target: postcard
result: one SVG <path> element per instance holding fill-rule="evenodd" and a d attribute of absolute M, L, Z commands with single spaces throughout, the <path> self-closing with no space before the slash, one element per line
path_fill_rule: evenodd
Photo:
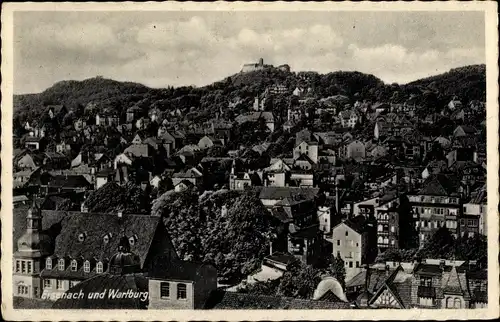
<path fill-rule="evenodd" d="M 380 3 L 222 2 L 180 2 L 152 3 L 2 3 L 2 179 L 2 316 L 9 320 L 296 320 L 491 319 L 499 316 L 498 219 L 498 19 L 496 2 L 450 2 Z"/>

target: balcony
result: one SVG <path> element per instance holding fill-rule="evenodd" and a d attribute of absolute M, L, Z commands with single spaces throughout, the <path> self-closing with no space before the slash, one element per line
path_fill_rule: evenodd
<path fill-rule="evenodd" d="M 417 293 L 418 297 L 429 298 L 435 298 L 436 296 L 436 292 L 435 287 L 431 286 L 418 286 Z"/>

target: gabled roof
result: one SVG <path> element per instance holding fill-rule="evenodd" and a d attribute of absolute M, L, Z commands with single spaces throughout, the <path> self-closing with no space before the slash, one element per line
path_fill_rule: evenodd
<path fill-rule="evenodd" d="M 293 197 L 298 195 L 302 195 L 307 199 L 312 199 L 318 194 L 320 189 L 318 188 L 294 187 L 273 187 L 270 186 L 266 187 L 262 187 L 259 197 L 261 199 L 283 199 L 287 197 Z"/>
<path fill-rule="evenodd" d="M 243 293 L 220 291 L 214 291 L 207 302 L 206 309 L 243 309 L 241 310 L 250 309 L 324 309 L 351 309 L 350 304 L 345 302 L 339 302 L 315 300 L 296 299 L 294 298 L 262 295 Z"/>
<path fill-rule="evenodd" d="M 191 168 L 184 172 L 180 172 L 174 173 L 172 177 L 175 178 L 197 178 L 202 177 L 202 174 L 200 174 L 199 170 L 198 170 L 194 168 Z"/>
<path fill-rule="evenodd" d="M 398 266 L 387 278 L 381 286 L 372 297 L 369 302 L 371 304 L 375 302 L 378 297 L 382 294 L 384 290 L 388 290 L 395 298 L 402 309 L 409 308 L 411 304 L 412 299 L 411 298 L 412 276 L 411 274 L 405 272 L 401 266 Z"/>
<path fill-rule="evenodd" d="M 168 263 L 160 262 L 156 262 L 148 273 L 149 278 L 155 278 L 171 280 L 184 281 L 195 281 L 199 279 L 204 277 L 205 269 L 211 270 L 214 275 L 217 275 L 214 267 L 210 265 L 201 263 L 191 262 L 178 260 L 174 260 Z"/>
<path fill-rule="evenodd" d="M 60 234 L 56 237 L 54 255 L 59 258 L 67 256 L 72 258 L 81 257 L 88 259 L 94 258 L 99 259 L 110 258 L 117 250 L 120 237 L 124 235 L 130 237 L 135 235 L 138 237 L 134 245 L 131 245 L 131 251 L 140 257 L 141 268 L 144 264 L 153 238 L 161 218 L 145 215 L 136 215 L 124 214 L 121 218 L 115 213 L 104 214 L 88 213 L 70 213 L 62 219 L 62 226 Z M 104 242 L 103 237 L 109 233 L 113 234 L 108 243 Z M 87 233 L 83 242 L 79 241 L 78 236 L 82 233 Z"/>
<path fill-rule="evenodd" d="M 433 174 L 427 178 L 423 185 L 423 188 L 417 193 L 421 195 L 448 196 L 454 196 L 458 194 L 458 189 L 460 184 L 456 177 L 454 176 L 438 173 L 440 174 Z"/>
<path fill-rule="evenodd" d="M 51 180 L 48 185 L 50 187 L 76 188 L 87 187 L 91 185 L 83 175 L 55 175 Z"/>
<path fill-rule="evenodd" d="M 467 283 L 464 279 L 465 275 L 463 272 L 459 274 L 455 266 L 453 266 L 449 274 L 448 279 L 444 282 L 443 287 L 443 292 L 447 294 L 454 294 L 465 295 L 466 292 L 468 296 Z M 460 274 L 464 276 L 461 278 Z"/>

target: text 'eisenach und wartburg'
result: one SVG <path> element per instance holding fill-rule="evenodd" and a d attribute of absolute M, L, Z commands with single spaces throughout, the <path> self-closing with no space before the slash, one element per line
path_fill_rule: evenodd
<path fill-rule="evenodd" d="M 48 299 L 52 300 L 63 299 L 68 299 L 81 300 L 86 298 L 91 300 L 114 299 L 138 299 L 141 301 L 145 301 L 149 298 L 148 292 L 139 292 L 131 290 L 124 291 L 113 289 L 108 289 L 101 292 L 91 292 L 86 294 L 81 290 L 78 292 L 54 293 L 48 294 L 43 294 L 41 299 Z"/>

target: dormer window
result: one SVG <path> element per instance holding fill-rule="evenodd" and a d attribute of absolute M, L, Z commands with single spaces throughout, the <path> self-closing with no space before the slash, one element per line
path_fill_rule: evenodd
<path fill-rule="evenodd" d="M 65 270 L 65 263 L 64 259 L 59 259 L 58 264 L 58 269 L 62 271 Z"/>
<path fill-rule="evenodd" d="M 102 262 L 98 262 L 96 266 L 96 271 L 99 275 L 99 273 L 103 273 L 103 264 Z"/>
<path fill-rule="evenodd" d="M 134 236 L 129 237 L 129 243 L 132 247 L 133 244 L 134 246 L 137 241 L 137 235 L 132 235 Z"/>
<path fill-rule="evenodd" d="M 78 240 L 79 242 L 83 242 L 85 239 L 87 234 L 84 232 L 85 233 L 80 233 L 78 236 Z"/>
<path fill-rule="evenodd" d="M 110 233 L 106 234 L 103 238 L 103 242 L 106 244 L 109 243 L 110 239 L 112 238 L 112 234 Z"/>
<path fill-rule="evenodd" d="M 84 273 L 89 273 L 90 271 L 90 263 L 88 260 L 84 262 Z"/>
<path fill-rule="evenodd" d="M 46 269 L 52 269 L 52 260 L 51 258 L 47 258 L 46 261 Z"/>
<path fill-rule="evenodd" d="M 77 262 L 76 260 L 72 260 L 71 263 L 71 271 L 77 271 Z"/>

